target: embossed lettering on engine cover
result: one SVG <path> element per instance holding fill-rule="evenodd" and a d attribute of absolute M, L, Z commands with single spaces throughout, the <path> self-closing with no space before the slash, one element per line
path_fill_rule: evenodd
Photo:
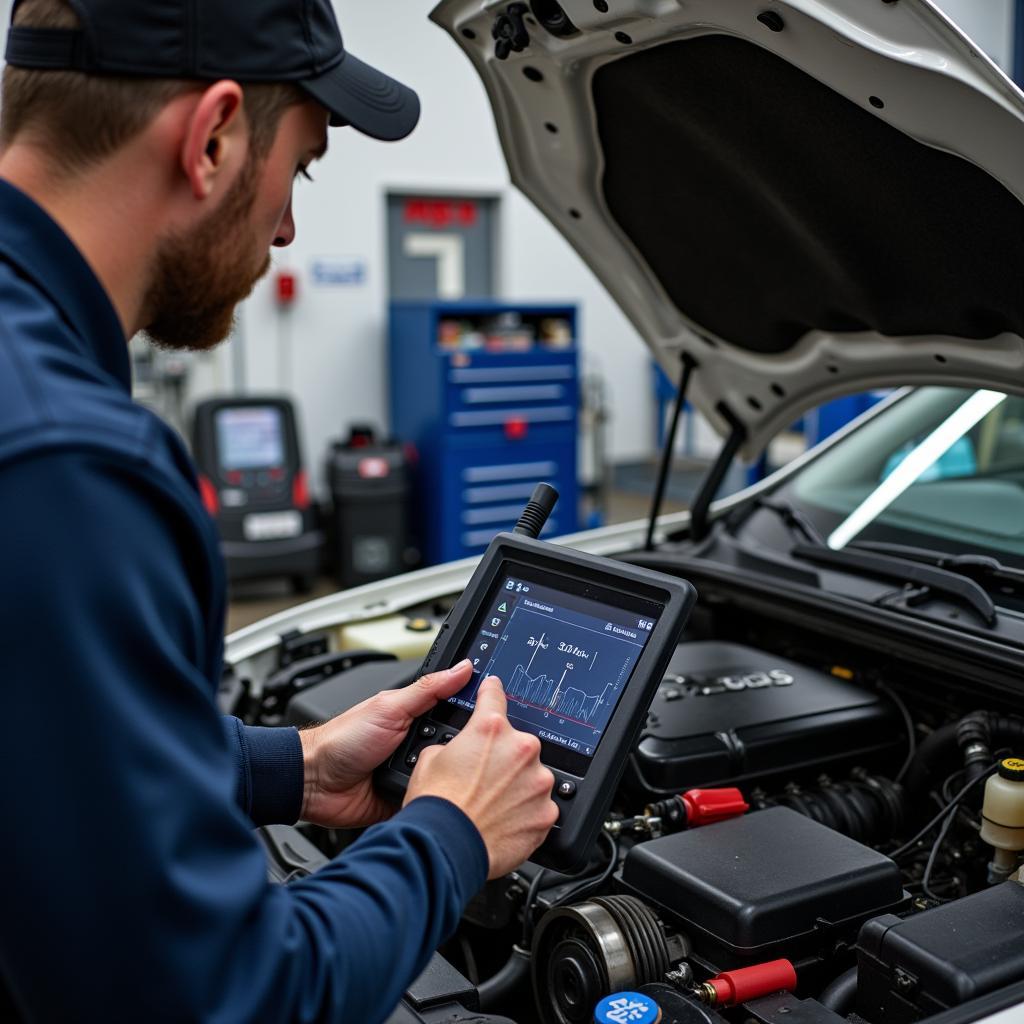
<path fill-rule="evenodd" d="M 713 676 L 667 676 L 662 686 L 677 689 L 680 696 L 705 696 L 773 687 L 788 687 L 795 683 L 795 677 L 788 671 L 781 669 L 747 671 L 740 669 Z"/>

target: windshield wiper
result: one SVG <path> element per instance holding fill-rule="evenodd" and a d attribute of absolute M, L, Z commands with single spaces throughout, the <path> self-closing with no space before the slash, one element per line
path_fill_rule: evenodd
<path fill-rule="evenodd" d="M 963 574 L 903 557 L 850 548 L 836 550 L 816 544 L 797 544 L 791 551 L 792 556 L 822 566 L 856 571 L 863 574 L 917 588 L 900 595 L 907 605 L 914 606 L 932 598 L 936 594 L 942 594 L 966 605 L 980 617 L 987 627 L 992 628 L 997 624 L 997 612 L 992 598 L 978 583 Z"/>
<path fill-rule="evenodd" d="M 797 507 L 784 500 L 757 499 L 752 505 L 771 512 L 780 518 L 792 534 L 802 537 L 805 542 L 796 544 L 790 552 L 791 556 L 820 566 L 850 570 L 915 588 L 901 592 L 899 597 L 910 608 L 923 603 L 939 593 L 965 604 L 990 628 L 996 626 L 997 614 L 994 602 L 976 577 L 987 575 L 990 580 L 1005 583 L 1014 582 L 1024 587 L 1024 572 L 1004 567 L 994 559 L 983 556 L 953 556 L 927 550 L 893 545 L 859 542 L 839 550 L 831 549 L 808 517 Z"/>
<path fill-rule="evenodd" d="M 790 503 L 780 500 L 775 501 L 759 498 L 752 503 L 752 511 L 762 509 L 769 511 L 777 515 L 791 532 L 804 538 L 807 542 L 816 546 L 826 546 L 824 539 L 812 522 L 803 512 Z"/>
<path fill-rule="evenodd" d="M 974 554 L 954 554 L 906 545 L 881 542 L 857 541 L 847 547 L 885 555 L 891 555 L 956 573 L 973 580 L 988 592 L 1024 599 L 1024 570 L 1004 565 L 994 557 Z"/>

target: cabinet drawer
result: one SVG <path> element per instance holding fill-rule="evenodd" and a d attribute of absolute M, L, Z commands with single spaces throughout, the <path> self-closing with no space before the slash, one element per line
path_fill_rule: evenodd
<path fill-rule="evenodd" d="M 480 553 L 497 533 L 512 529 L 537 484 L 545 481 L 559 490 L 561 497 L 544 531 L 544 537 L 572 531 L 576 527 L 575 436 L 570 435 L 558 444 L 524 445 L 512 450 L 509 445 L 463 449 L 458 447 L 449 449 L 444 459 L 446 538 L 451 551 L 458 547 L 460 555 Z"/>
<path fill-rule="evenodd" d="M 453 358 L 446 369 L 446 425 L 453 429 L 500 428 L 511 419 L 534 423 L 571 422 L 575 420 L 578 402 L 576 357 L 574 351 L 545 356 L 516 357 L 511 355 L 476 357 L 484 365 L 473 365 L 467 356 L 465 365 L 459 365 L 464 361 Z"/>

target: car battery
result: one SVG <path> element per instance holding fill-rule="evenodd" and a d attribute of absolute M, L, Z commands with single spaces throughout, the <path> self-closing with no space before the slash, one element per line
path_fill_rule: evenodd
<path fill-rule="evenodd" d="M 369 428 L 355 427 L 346 441 L 334 443 L 328 459 L 327 477 L 333 503 L 334 560 L 333 567 L 338 584 L 345 589 L 403 573 L 415 567 L 420 557 L 410 543 L 409 515 L 410 481 L 406 456 L 402 446 L 393 442 L 379 443 Z"/>
<path fill-rule="evenodd" d="M 647 793 L 676 794 L 692 787 L 787 781 L 796 772 L 839 770 L 896 750 L 906 740 L 896 709 L 880 695 L 857 685 L 775 655 L 732 643 L 706 641 L 681 644 L 655 697 L 643 733 L 631 760 L 631 781 Z"/>
<path fill-rule="evenodd" d="M 1024 944 L 1021 939 L 1024 916 L 1024 885 L 1010 881 L 903 919 L 890 914 L 872 919 L 862 927 L 858 942 L 857 1011 L 865 1018 L 890 1024 L 909 1024 L 1024 979 Z"/>

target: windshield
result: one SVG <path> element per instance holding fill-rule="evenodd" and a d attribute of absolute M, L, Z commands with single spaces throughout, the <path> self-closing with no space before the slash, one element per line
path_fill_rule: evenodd
<path fill-rule="evenodd" d="M 805 513 L 834 550 L 856 541 L 881 541 L 911 545 L 957 554 L 972 553 L 991 554 L 1008 564 L 1024 567 L 1024 398 L 983 390 L 925 387 L 909 394 L 833 447 L 775 492 Z"/>

